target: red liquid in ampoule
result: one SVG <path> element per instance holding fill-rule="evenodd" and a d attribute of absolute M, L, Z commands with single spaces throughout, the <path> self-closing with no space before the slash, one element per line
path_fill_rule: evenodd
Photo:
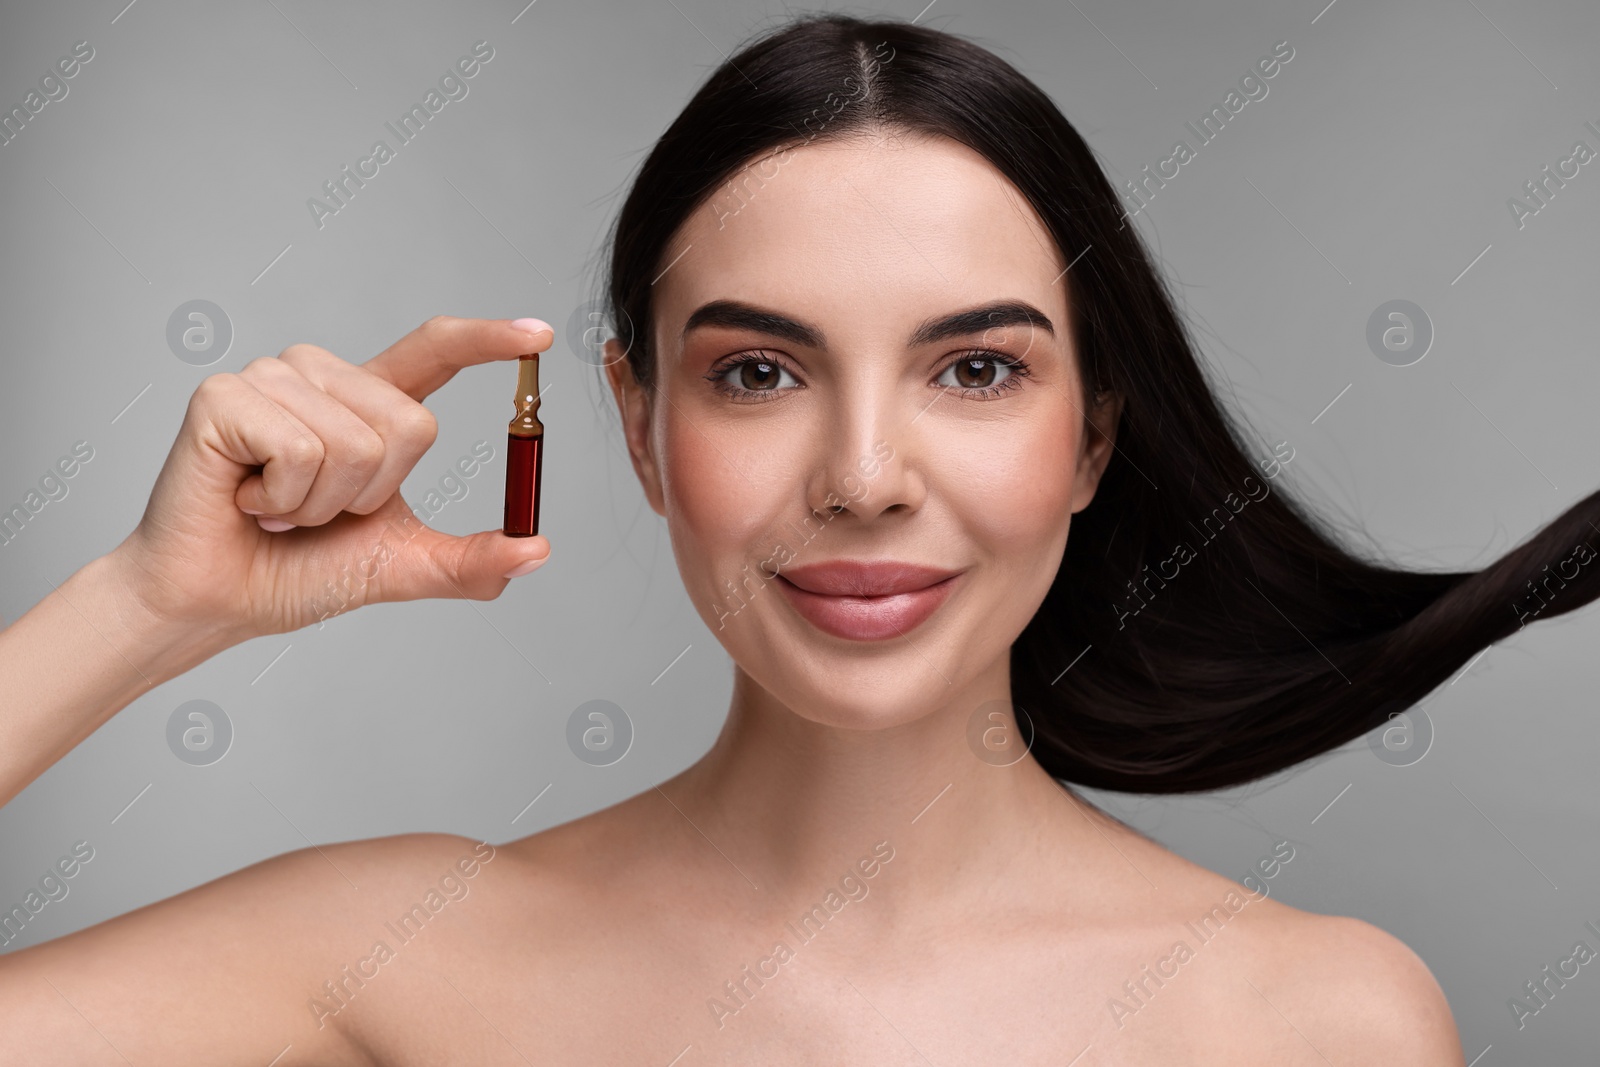
<path fill-rule="evenodd" d="M 507 536 L 530 536 L 538 533 L 540 482 L 542 458 L 542 435 L 528 437 L 507 433 L 507 477 L 503 531 Z"/>

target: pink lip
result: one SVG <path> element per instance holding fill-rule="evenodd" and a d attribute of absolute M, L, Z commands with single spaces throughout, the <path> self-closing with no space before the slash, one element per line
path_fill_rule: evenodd
<path fill-rule="evenodd" d="M 914 564 L 889 561 L 870 562 L 836 561 L 806 565 L 779 573 L 780 586 L 798 613 L 819 629 L 834 636 L 854 640 L 881 640 L 907 634 L 930 616 L 948 597 L 960 572 Z"/>

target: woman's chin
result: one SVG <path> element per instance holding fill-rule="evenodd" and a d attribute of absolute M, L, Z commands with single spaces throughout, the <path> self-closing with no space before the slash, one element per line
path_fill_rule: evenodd
<path fill-rule="evenodd" d="M 781 705 L 798 717 L 815 724 L 843 730 L 878 731 L 900 728 L 932 717 L 949 697 L 949 688 L 942 680 L 934 679 L 936 685 L 925 685 L 908 680 L 904 670 L 866 676 L 852 673 L 847 666 L 826 675 L 826 683 L 819 685 L 815 678 L 789 680 L 798 684 L 785 685 L 779 680 L 769 690 Z"/>

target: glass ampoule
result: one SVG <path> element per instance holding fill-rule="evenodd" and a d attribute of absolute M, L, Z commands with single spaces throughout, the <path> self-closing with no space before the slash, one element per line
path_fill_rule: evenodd
<path fill-rule="evenodd" d="M 539 509 L 544 427 L 539 419 L 538 353 L 520 356 L 517 387 L 514 399 L 516 413 L 508 425 L 507 448 L 507 471 L 503 531 L 508 536 L 529 536 L 538 534 Z"/>

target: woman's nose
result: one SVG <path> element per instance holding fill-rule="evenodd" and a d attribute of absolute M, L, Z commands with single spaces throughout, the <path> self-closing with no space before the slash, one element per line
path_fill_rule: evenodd
<path fill-rule="evenodd" d="M 914 511 L 921 508 L 926 491 L 917 460 L 919 430 L 932 427 L 903 392 L 895 397 L 886 390 L 876 396 L 842 397 L 822 424 L 811 428 L 817 456 L 807 488 L 807 502 L 813 511 L 842 513 L 847 510 L 865 521 L 891 510 Z"/>

